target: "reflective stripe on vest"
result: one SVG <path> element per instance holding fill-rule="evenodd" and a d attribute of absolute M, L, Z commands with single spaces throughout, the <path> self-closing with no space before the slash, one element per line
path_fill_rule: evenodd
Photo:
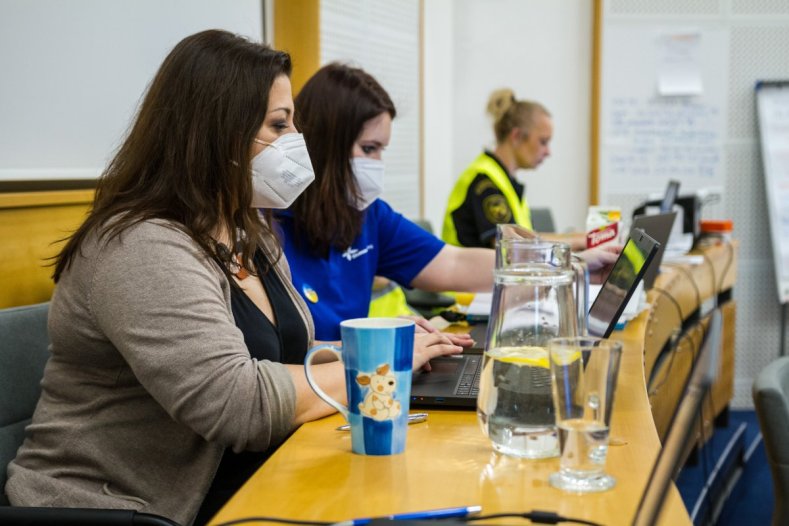
<path fill-rule="evenodd" d="M 497 161 L 485 153 L 482 153 L 473 161 L 461 175 L 451 193 L 448 202 L 442 230 L 442 238 L 445 242 L 457 246 L 461 246 L 458 237 L 452 214 L 456 210 L 464 203 L 470 186 L 478 174 L 485 174 L 503 195 L 513 215 L 513 222 L 531 230 L 532 226 L 530 214 L 526 197 L 519 198 L 511 184 L 509 176 Z"/>

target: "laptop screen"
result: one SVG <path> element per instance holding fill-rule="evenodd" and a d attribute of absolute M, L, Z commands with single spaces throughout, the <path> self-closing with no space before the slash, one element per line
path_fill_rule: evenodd
<path fill-rule="evenodd" d="M 672 211 L 674 205 L 678 196 L 680 182 L 675 180 L 669 180 L 667 188 L 660 206 L 660 212 L 664 213 Z"/>
<path fill-rule="evenodd" d="M 648 235 L 661 244 L 652 262 L 648 267 L 644 274 L 643 278 L 645 290 L 651 289 L 657 276 L 662 259 L 663 253 L 670 236 L 677 212 L 673 212 L 649 215 L 638 215 L 634 217 L 633 223 L 632 227 L 644 230 Z"/>
<path fill-rule="evenodd" d="M 589 311 L 588 320 L 588 331 L 590 335 L 600 337 L 607 338 L 615 327 L 618 319 L 658 249 L 659 244 L 642 230 L 634 229 L 608 276 Z"/>

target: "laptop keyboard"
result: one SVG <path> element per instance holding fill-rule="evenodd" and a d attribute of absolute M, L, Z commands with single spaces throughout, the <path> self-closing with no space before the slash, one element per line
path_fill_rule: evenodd
<path fill-rule="evenodd" d="M 468 396 L 475 397 L 478 395 L 480 378 L 482 370 L 482 355 L 469 358 L 466 363 L 458 385 L 455 391 L 455 395 L 460 396 Z"/>

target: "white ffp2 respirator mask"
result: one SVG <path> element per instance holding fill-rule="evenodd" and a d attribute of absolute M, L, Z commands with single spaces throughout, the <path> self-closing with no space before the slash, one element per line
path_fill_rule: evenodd
<path fill-rule="evenodd" d="M 359 198 L 355 200 L 352 204 L 357 210 L 364 210 L 368 207 L 380 196 L 383 191 L 384 169 L 384 163 L 380 160 L 363 157 L 354 157 L 351 161 L 351 166 L 360 194 Z"/>
<path fill-rule="evenodd" d="M 253 157 L 251 164 L 253 194 L 251 206 L 255 208 L 262 208 L 281 209 L 288 208 L 305 189 L 311 184 L 315 177 L 309 155 L 303 135 L 299 133 L 290 133 L 281 136 L 272 143 L 268 143 L 259 139 L 254 139 L 255 142 L 269 146 Z"/>

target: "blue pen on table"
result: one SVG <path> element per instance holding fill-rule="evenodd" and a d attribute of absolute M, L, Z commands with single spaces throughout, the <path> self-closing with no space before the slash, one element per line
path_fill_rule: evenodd
<path fill-rule="evenodd" d="M 362 518 L 339 522 L 334 526 L 361 526 L 369 524 L 373 519 L 408 520 L 427 520 L 460 517 L 464 517 L 481 512 L 481 506 L 476 506 L 471 506 L 447 508 L 431 510 L 412 512 L 391 515 L 372 518 Z"/>

